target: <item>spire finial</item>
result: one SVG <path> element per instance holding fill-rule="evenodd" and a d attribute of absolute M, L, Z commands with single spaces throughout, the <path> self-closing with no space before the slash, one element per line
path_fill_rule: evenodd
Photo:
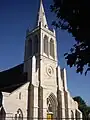
<path fill-rule="evenodd" d="M 36 24 L 36 26 L 39 26 L 40 21 L 45 28 L 47 26 L 48 28 L 48 26 L 45 14 L 43 4 L 42 0 L 40 0 L 40 7 L 38 13 Z"/>

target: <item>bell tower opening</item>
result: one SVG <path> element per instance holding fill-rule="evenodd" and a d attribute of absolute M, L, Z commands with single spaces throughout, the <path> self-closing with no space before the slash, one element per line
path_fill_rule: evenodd
<path fill-rule="evenodd" d="M 45 34 L 44 38 L 44 42 L 43 40 L 44 46 L 43 45 L 44 48 L 44 53 L 48 56 L 49 53 L 48 48 L 48 38 Z"/>
<path fill-rule="evenodd" d="M 54 41 L 51 37 L 50 42 L 50 56 L 53 58 L 55 58 L 55 53 L 54 48 L 55 50 L 54 45 Z"/>

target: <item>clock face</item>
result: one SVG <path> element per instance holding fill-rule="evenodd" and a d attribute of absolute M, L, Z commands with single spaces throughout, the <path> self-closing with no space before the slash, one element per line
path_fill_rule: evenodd
<path fill-rule="evenodd" d="M 48 75 L 51 77 L 53 75 L 54 71 L 52 67 L 51 66 L 47 66 L 46 70 Z"/>

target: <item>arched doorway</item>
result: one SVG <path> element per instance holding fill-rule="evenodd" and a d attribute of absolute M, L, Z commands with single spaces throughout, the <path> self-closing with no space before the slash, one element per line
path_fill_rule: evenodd
<path fill-rule="evenodd" d="M 47 99 L 47 119 L 49 120 L 58 118 L 57 117 L 57 101 L 56 97 L 52 92 Z"/>

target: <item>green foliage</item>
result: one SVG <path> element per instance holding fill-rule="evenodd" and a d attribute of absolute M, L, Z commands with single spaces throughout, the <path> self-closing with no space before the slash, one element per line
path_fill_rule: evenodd
<path fill-rule="evenodd" d="M 85 76 L 87 73 L 87 71 L 90 71 L 90 29 L 90 20 L 89 15 L 90 17 L 90 11 L 89 0 L 58 0 L 53 0 L 53 5 L 51 5 L 51 11 L 55 13 L 57 20 L 52 23 L 54 25 L 59 28 L 67 31 L 72 34 L 73 37 L 75 38 L 76 44 L 71 47 L 70 52 L 65 54 L 65 59 L 67 60 L 67 64 L 71 67 L 76 66 L 76 72 L 79 73 L 80 71 L 81 75 L 85 69 Z"/>

